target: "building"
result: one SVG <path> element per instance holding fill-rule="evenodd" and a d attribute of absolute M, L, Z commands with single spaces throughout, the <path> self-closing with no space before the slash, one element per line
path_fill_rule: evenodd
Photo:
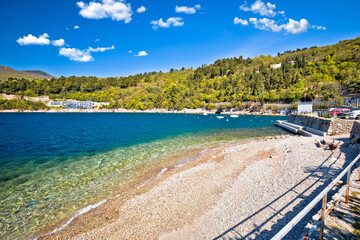
<path fill-rule="evenodd" d="M 91 101 L 53 101 L 48 104 L 52 107 L 64 107 L 67 109 L 94 109 L 94 102 L 90 100 Z"/>
<path fill-rule="evenodd" d="M 65 109 L 93 109 L 94 107 L 93 101 L 89 100 L 91 101 L 69 101 L 65 102 L 65 105 L 63 105 L 67 108 Z"/>
<path fill-rule="evenodd" d="M 64 102 L 62 101 L 53 101 L 48 104 L 52 107 L 63 107 L 64 106 Z"/>
<path fill-rule="evenodd" d="M 280 63 L 278 64 L 273 64 L 269 66 L 273 69 L 275 69 L 280 68 L 282 64 Z"/>
<path fill-rule="evenodd" d="M 298 113 L 312 113 L 313 109 L 312 110 L 313 105 L 311 104 L 306 103 L 302 103 L 298 105 Z"/>

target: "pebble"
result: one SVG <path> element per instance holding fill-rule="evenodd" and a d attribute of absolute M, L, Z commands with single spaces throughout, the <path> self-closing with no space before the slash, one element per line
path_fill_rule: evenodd
<path fill-rule="evenodd" d="M 150 190 L 127 201 L 119 209 L 119 217 L 116 221 L 77 236 L 72 239 L 209 239 L 213 239 L 224 233 L 222 239 L 255 239 L 270 239 L 322 190 L 324 185 L 329 182 L 338 174 L 345 163 L 344 154 L 336 161 L 323 161 L 333 154 L 329 151 L 314 151 L 314 137 L 301 138 L 291 136 L 279 139 L 277 135 L 274 141 L 259 143 L 255 141 L 240 145 L 227 147 L 219 156 L 224 156 L 224 161 L 220 162 L 209 161 L 174 174 L 170 176 Z M 304 227 L 311 219 L 311 214 L 303 219 L 292 232 L 285 239 L 296 239 L 302 237 Z M 274 149 L 274 153 L 267 157 L 263 154 L 265 148 Z M 214 154 L 210 158 L 217 158 Z M 276 161 L 270 159 L 277 157 Z M 323 167 L 319 168 L 322 163 Z"/>

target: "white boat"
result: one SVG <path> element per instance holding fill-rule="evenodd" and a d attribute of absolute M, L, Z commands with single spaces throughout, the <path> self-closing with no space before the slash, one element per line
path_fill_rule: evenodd
<path fill-rule="evenodd" d="M 218 119 L 223 119 L 225 117 L 223 116 L 217 116 Z"/>
<path fill-rule="evenodd" d="M 230 115 L 230 117 L 234 118 L 238 118 L 240 116 L 236 115 Z"/>
<path fill-rule="evenodd" d="M 208 115 L 206 112 L 202 114 L 205 116 Z"/>

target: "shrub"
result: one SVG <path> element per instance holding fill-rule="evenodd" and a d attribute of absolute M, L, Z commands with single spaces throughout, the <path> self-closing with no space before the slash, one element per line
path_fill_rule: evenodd
<path fill-rule="evenodd" d="M 212 110 L 216 109 L 216 105 L 214 104 L 207 104 L 206 109 L 208 110 Z"/>

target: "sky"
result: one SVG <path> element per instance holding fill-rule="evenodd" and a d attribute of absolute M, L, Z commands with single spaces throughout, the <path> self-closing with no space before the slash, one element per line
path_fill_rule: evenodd
<path fill-rule="evenodd" d="M 245 58 L 258 56 L 262 54 L 276 56 L 278 52 L 300 48 L 333 44 L 345 39 L 351 39 L 360 36 L 359 0 L 336 1 L 332 0 L 304 0 L 300 1 L 278 0 L 221 0 L 75 0 L 0 0 L 0 64 L 19 70 L 42 70 L 57 77 L 74 75 L 79 76 L 118 77 L 153 71 L 167 72 L 171 68 L 196 68 L 204 64 L 210 64 L 219 59 L 243 56 Z"/>

